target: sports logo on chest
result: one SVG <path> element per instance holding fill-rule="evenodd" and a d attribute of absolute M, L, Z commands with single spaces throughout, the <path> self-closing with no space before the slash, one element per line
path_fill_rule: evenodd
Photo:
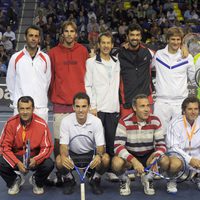
<path fill-rule="evenodd" d="M 67 60 L 66 62 L 66 59 L 63 63 L 63 65 L 76 65 L 78 62 L 75 60 Z"/>

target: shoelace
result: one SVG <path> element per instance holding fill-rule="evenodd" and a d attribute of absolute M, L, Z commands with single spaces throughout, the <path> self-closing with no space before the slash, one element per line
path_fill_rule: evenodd
<path fill-rule="evenodd" d="M 154 188 L 154 185 L 152 180 L 150 180 L 149 183 L 149 188 L 152 189 Z"/>
<path fill-rule="evenodd" d="M 175 188 L 177 184 L 176 183 L 175 181 L 170 181 L 168 184 L 168 188 L 171 189 Z"/>
<path fill-rule="evenodd" d="M 121 181 L 120 184 L 120 188 L 122 189 L 126 189 L 126 182 L 125 181 Z"/>

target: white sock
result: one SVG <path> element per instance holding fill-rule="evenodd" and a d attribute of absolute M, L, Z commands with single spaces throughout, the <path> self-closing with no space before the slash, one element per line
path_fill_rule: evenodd
<path fill-rule="evenodd" d="M 73 179 L 73 177 L 70 171 L 69 173 L 63 176 L 66 178 Z"/>
<path fill-rule="evenodd" d="M 97 172 L 96 171 L 92 179 L 99 178 L 102 176 Z"/>

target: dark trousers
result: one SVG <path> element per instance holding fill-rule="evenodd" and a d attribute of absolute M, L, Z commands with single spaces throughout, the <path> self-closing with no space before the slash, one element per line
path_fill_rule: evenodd
<path fill-rule="evenodd" d="M 106 148 L 106 152 L 110 155 L 111 159 L 114 155 L 114 143 L 116 132 L 117 124 L 118 126 L 119 113 L 112 113 L 98 112 L 97 116 L 101 119 L 104 129 L 105 134 Z"/>
<path fill-rule="evenodd" d="M 35 171 L 34 176 L 35 176 L 35 180 L 38 187 L 42 187 L 49 174 L 50 174 L 54 167 L 54 164 L 51 158 L 47 158 L 49 159 L 45 159 L 42 163 L 38 165 L 33 169 L 30 170 Z M 13 168 L 9 165 L 3 157 L 4 156 L 0 155 L 0 176 L 3 178 L 6 183 L 8 188 L 10 188 L 13 184 L 17 176 L 18 175 L 14 172 L 16 171 L 19 171 L 17 167 Z M 18 159 L 22 160 L 21 156 L 20 158 L 19 156 Z"/>

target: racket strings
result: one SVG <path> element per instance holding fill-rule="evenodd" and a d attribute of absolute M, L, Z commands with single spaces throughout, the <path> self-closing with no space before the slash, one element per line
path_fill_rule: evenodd
<path fill-rule="evenodd" d="M 70 158 L 71 158 L 74 164 L 75 165 L 79 168 L 83 170 L 85 168 L 88 166 L 93 158 L 93 152 L 86 154 L 82 154 L 78 155 L 71 152 L 70 154 Z"/>
<path fill-rule="evenodd" d="M 191 175 L 190 179 L 193 183 L 197 184 L 195 183 L 200 183 L 200 173 L 198 173 L 194 171 L 191 173 Z"/>
<path fill-rule="evenodd" d="M 196 71 L 195 76 L 195 81 L 198 86 L 200 86 L 200 68 Z"/>
<path fill-rule="evenodd" d="M 176 179 L 180 177 L 184 174 L 186 167 L 185 161 L 184 159 L 179 153 L 175 152 L 169 152 L 165 154 L 161 157 L 162 159 L 165 156 L 167 156 L 170 162 L 170 160 L 172 160 L 178 164 L 179 168 L 175 170 L 171 165 L 170 163 L 166 169 L 166 166 L 161 164 L 161 159 L 159 159 L 158 163 L 157 164 L 158 171 L 161 177 L 165 177 L 163 178 L 170 180 Z"/>

